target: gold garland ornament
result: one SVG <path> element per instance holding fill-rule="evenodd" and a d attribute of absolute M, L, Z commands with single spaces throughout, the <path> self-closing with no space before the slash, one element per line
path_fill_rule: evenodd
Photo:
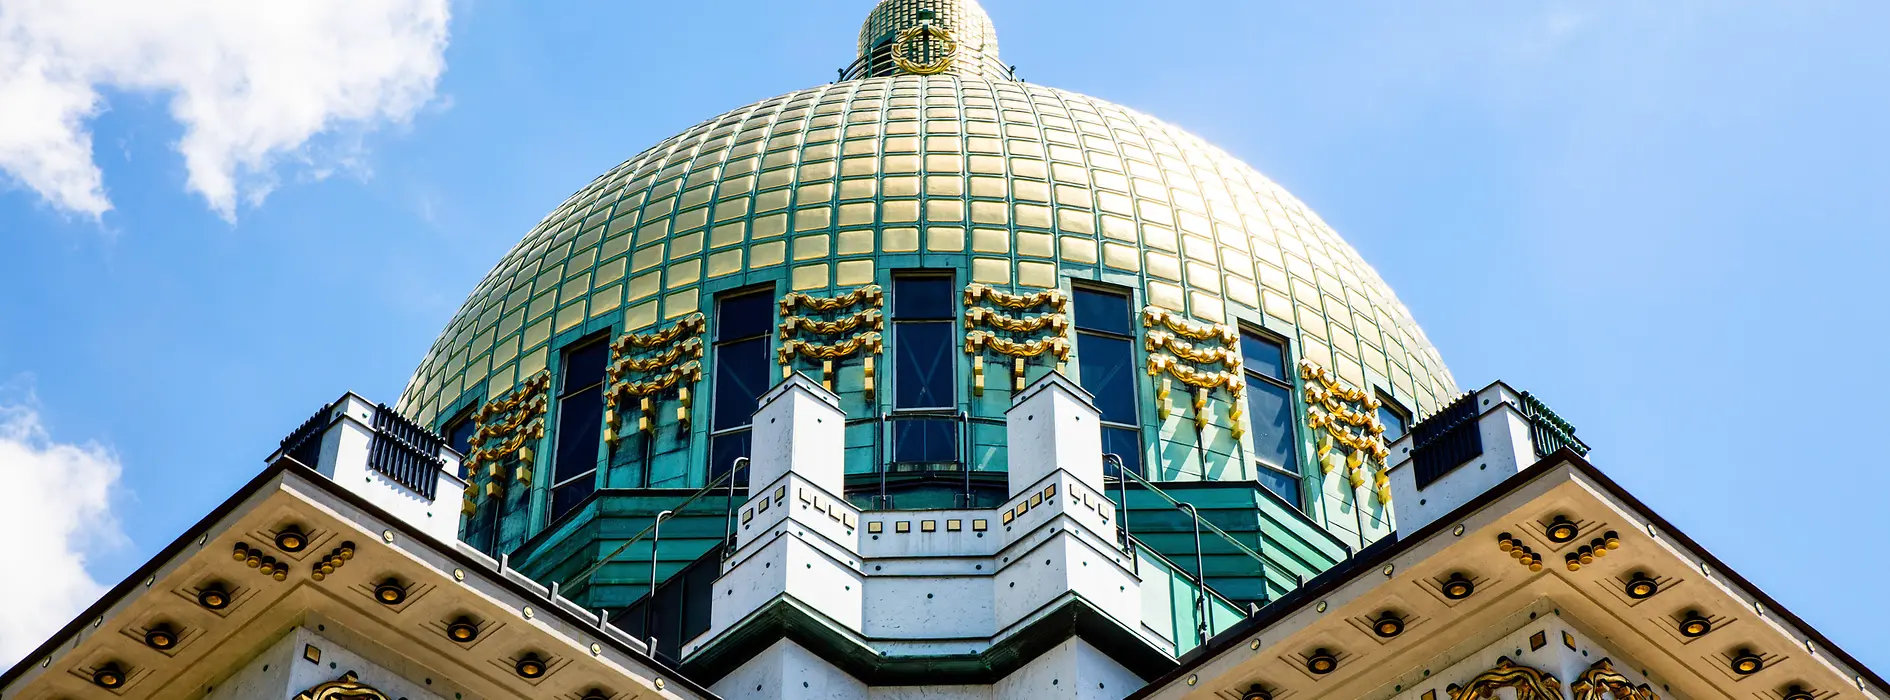
<path fill-rule="evenodd" d="M 974 330 L 966 334 L 964 352 L 973 355 L 973 368 L 974 394 L 981 395 L 984 387 L 984 366 L 983 351 L 988 350 L 1013 358 L 1013 391 L 1020 391 L 1025 387 L 1025 359 L 1047 355 L 1056 358 L 1059 363 L 1066 361 L 1072 348 L 1070 341 L 1062 336 L 1048 336 L 1026 341 L 1020 341 L 1002 337 L 986 331 Z"/>
<path fill-rule="evenodd" d="M 875 307 L 880 306 L 884 291 L 877 285 L 868 285 L 836 297 L 818 297 L 798 292 L 790 293 L 779 301 L 782 316 L 793 316 L 798 308 L 804 306 L 813 311 L 826 312 L 848 308 L 865 302 Z"/>
<path fill-rule="evenodd" d="M 704 345 L 701 336 L 707 329 L 706 318 L 700 313 L 691 313 L 673 326 L 640 334 L 625 334 L 612 344 L 613 360 L 609 373 L 611 382 L 605 390 L 604 440 L 612 449 L 620 442 L 622 418 L 617 410 L 622 396 L 637 397 L 639 407 L 638 432 L 647 433 L 654 429 L 657 394 L 676 388 L 679 402 L 676 413 L 677 424 L 687 427 L 692 404 L 690 385 L 701 380 L 702 372 L 700 361 L 704 356 Z M 618 357 L 635 351 L 667 346 L 665 350 L 646 358 Z M 656 376 L 638 382 L 630 379 L 631 374 L 650 375 Z"/>
<path fill-rule="evenodd" d="M 965 312 L 965 329 L 973 329 L 979 326 L 987 326 L 1011 333 L 1030 333 L 1048 330 L 1053 335 L 1063 335 L 1068 325 L 1067 316 L 1061 312 L 1048 313 L 1032 317 L 1013 317 L 987 307 L 968 307 Z"/>
<path fill-rule="evenodd" d="M 793 360 L 798 356 L 822 362 L 823 386 L 830 391 L 834 390 L 835 360 L 843 360 L 863 351 L 866 353 L 865 364 L 869 396 L 873 372 L 873 357 L 884 349 L 881 333 L 869 331 L 854 336 L 846 340 L 830 344 L 818 344 L 796 339 L 786 339 L 777 351 L 777 359 L 782 368 L 783 378 L 791 377 Z"/>
<path fill-rule="evenodd" d="M 1310 360 L 1301 360 L 1299 375 L 1305 382 L 1304 401 L 1307 405 L 1306 416 L 1308 427 L 1319 433 L 1319 458 L 1323 474 L 1329 474 L 1335 470 L 1339 455 L 1330 454 L 1339 446 L 1345 447 L 1344 462 L 1348 483 L 1354 491 L 1366 485 L 1365 462 L 1368 458 L 1374 462 L 1372 473 L 1373 493 L 1381 503 L 1391 503 L 1391 495 L 1386 468 L 1390 450 L 1381 437 L 1385 429 L 1376 414 L 1380 404 L 1376 398 L 1364 390 L 1346 386 L 1327 369 Z"/>
<path fill-rule="evenodd" d="M 351 671 L 344 674 L 340 679 L 319 684 L 296 695 L 295 700 L 391 700 L 388 695 L 370 686 L 359 682 L 355 673 Z"/>
<path fill-rule="evenodd" d="M 665 346 L 685 336 L 696 336 L 701 334 L 706 327 L 706 318 L 700 312 L 687 315 L 675 325 L 660 330 L 639 334 L 626 333 L 612 343 L 613 354 L 625 354 L 634 349 Z"/>
<path fill-rule="evenodd" d="M 868 308 L 851 315 L 830 321 L 823 321 L 803 316 L 787 316 L 778 327 L 782 338 L 786 338 L 802 333 L 825 335 L 833 335 L 847 333 L 863 327 L 867 330 L 876 331 L 883 331 L 883 320 L 881 312 L 878 308 Z"/>
<path fill-rule="evenodd" d="M 519 463 L 512 471 L 515 480 L 530 484 L 535 454 L 530 444 L 545 437 L 543 419 L 547 405 L 546 391 L 549 385 L 549 371 L 541 371 L 521 383 L 510 395 L 486 404 L 474 413 L 475 426 L 469 453 L 462 462 L 462 470 L 468 481 L 462 500 L 462 513 L 473 516 L 477 511 L 481 488 L 476 479 L 482 463 L 490 480 L 484 484 L 483 492 L 486 497 L 501 497 L 505 491 L 501 481 L 507 471 L 504 462 L 515 456 Z"/>
<path fill-rule="evenodd" d="M 934 75 L 942 73 L 949 69 L 956 58 L 959 48 L 958 44 L 950 30 L 938 25 L 928 23 L 906 29 L 900 32 L 891 51 L 893 61 L 898 68 L 915 75 Z M 916 60 L 909 55 L 912 50 L 911 44 L 916 41 L 937 44 L 937 48 L 929 58 Z"/>
<path fill-rule="evenodd" d="M 1215 324 L 1196 322 L 1186 318 L 1177 313 L 1149 305 L 1143 312 L 1144 326 L 1149 328 L 1164 327 L 1175 334 L 1188 339 L 1197 341 L 1218 340 L 1223 346 L 1234 347 L 1238 342 L 1238 333 L 1234 326 L 1223 324 Z"/>
<path fill-rule="evenodd" d="M 1570 687 L 1576 700 L 1601 700 L 1604 694 L 1612 694 L 1614 700 L 1659 700 L 1659 695 L 1646 684 L 1635 686 L 1624 676 L 1613 669 L 1609 659 L 1605 658 L 1596 662 L 1573 682 Z"/>
<path fill-rule="evenodd" d="M 964 304 L 968 307 L 987 301 L 997 306 L 1012 309 L 1031 309 L 1047 305 L 1060 312 L 1068 307 L 1069 297 L 1058 289 L 1051 289 L 1029 294 L 1016 294 L 1000 291 L 987 285 L 974 283 L 967 286 L 963 292 Z"/>
<path fill-rule="evenodd" d="M 1163 351 L 1198 364 L 1210 364 L 1225 363 L 1232 371 L 1239 371 L 1241 367 L 1241 359 L 1238 351 L 1231 347 L 1215 347 L 1203 346 L 1198 348 L 1174 334 L 1158 330 L 1150 330 L 1145 337 L 1145 348 L 1149 353 Z"/>
<path fill-rule="evenodd" d="M 1560 682 L 1551 675 L 1533 668 L 1515 664 L 1507 657 L 1500 657 L 1495 668 L 1478 675 L 1465 686 L 1451 684 L 1445 689 L 1451 700 L 1471 700 L 1493 698 L 1499 688 L 1513 688 L 1516 692 L 1516 700 L 1561 700 Z"/>
<path fill-rule="evenodd" d="M 1171 380 L 1178 380 L 1194 389 L 1193 404 L 1197 429 L 1205 429 L 1207 422 L 1207 406 L 1210 389 L 1225 388 L 1233 398 L 1230 404 L 1230 419 L 1238 427 L 1240 414 L 1239 408 L 1244 402 L 1246 383 L 1244 377 L 1238 370 L 1213 372 L 1202 370 L 1179 361 L 1175 356 L 1156 352 L 1149 355 L 1147 373 L 1153 377 L 1161 377 L 1157 392 L 1158 414 L 1163 419 L 1169 418 L 1168 400 L 1171 390 Z M 1237 440 L 1241 430 L 1234 428 L 1234 434 Z"/>

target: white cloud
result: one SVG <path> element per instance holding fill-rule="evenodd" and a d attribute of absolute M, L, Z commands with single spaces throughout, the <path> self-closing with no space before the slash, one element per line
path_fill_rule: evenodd
<path fill-rule="evenodd" d="M 239 200 L 254 204 L 275 185 L 277 163 L 286 158 L 305 164 L 318 175 L 350 156 L 321 153 L 308 145 L 316 135 L 404 122 L 430 100 L 443 69 L 449 11 L 445 0 L 0 0 L 0 169 L 59 209 L 96 218 L 112 208 L 93 151 L 89 121 L 105 108 L 105 90 L 163 95 L 183 134 L 176 147 L 184 159 L 189 187 L 225 218 L 233 220 Z"/>
<path fill-rule="evenodd" d="M 35 648 L 108 590 L 86 572 L 86 552 L 104 544 L 120 544 L 124 538 L 111 512 L 110 495 L 122 472 L 117 456 L 96 443 L 78 444 L 55 443 L 42 425 L 37 411 L 29 405 L 0 405 L 0 494 L 0 533 L 7 543 L 8 561 L 30 567 L 33 575 L 0 575 L 0 599 L 9 602 L 0 608 L 0 668 L 6 667 Z"/>

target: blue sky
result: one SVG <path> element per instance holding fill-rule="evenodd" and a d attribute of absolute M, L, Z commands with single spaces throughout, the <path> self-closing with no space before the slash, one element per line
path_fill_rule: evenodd
<path fill-rule="evenodd" d="M 1871 2 L 1720 3 L 1698 2 L 1382 3 L 1368 9 L 1334 3 L 988 0 L 1007 57 L 1024 78 L 1109 99 L 1176 123 L 1241 157 L 1294 192 L 1359 249 L 1399 293 L 1466 388 L 1501 379 L 1537 393 L 1578 426 L 1598 467 L 1872 667 L 1890 670 L 1890 610 L 1846 593 L 1890 574 L 1879 519 L 1890 476 L 1877 462 L 1890 376 L 1883 363 L 1890 253 L 1890 5 Z M 72 177 L 40 189 L 12 169 L 0 201 L 0 419 L 0 441 L 94 483 L 120 479 L 69 528 L 85 574 L 109 586 L 250 478 L 281 436 L 345 389 L 392 403 L 424 350 L 490 264 L 571 191 L 650 144 L 723 110 L 827 80 L 848 61 L 869 1 L 662 3 L 454 1 L 441 65 L 430 65 L 426 31 L 369 46 L 398 68 L 368 84 L 380 97 L 311 114 L 286 90 L 283 112 L 231 110 L 267 127 L 241 131 L 178 106 L 191 81 L 127 78 L 123 69 L 93 71 L 100 109 L 85 121 L 107 211 Z M 0 0 L 0 97 L 8 71 L 9 2 Z M 272 85 L 322 62 L 247 76 Z M 234 175 L 227 197 L 211 184 L 219 172 Z"/>

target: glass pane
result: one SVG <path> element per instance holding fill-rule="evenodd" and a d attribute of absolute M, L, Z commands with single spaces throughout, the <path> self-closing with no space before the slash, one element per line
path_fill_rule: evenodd
<path fill-rule="evenodd" d="M 602 389 L 593 387 L 560 399 L 558 407 L 555 457 L 553 475 L 554 484 L 596 468 L 599 455 L 601 433 Z"/>
<path fill-rule="evenodd" d="M 1132 335 L 1128 295 L 1120 293 L 1110 293 L 1079 287 L 1074 289 L 1073 297 L 1076 328 L 1126 335 Z"/>
<path fill-rule="evenodd" d="M 1125 428 L 1104 428 L 1102 432 L 1103 453 L 1116 455 L 1121 458 L 1123 467 L 1134 475 L 1144 475 L 1139 437 L 1139 431 Z M 1116 476 L 1116 465 L 1105 460 L 1105 475 L 1112 477 Z"/>
<path fill-rule="evenodd" d="M 1382 403 L 1378 411 L 1379 422 L 1384 426 L 1383 440 L 1388 444 L 1401 438 L 1408 430 L 1404 415 L 1393 408 L 1387 403 Z"/>
<path fill-rule="evenodd" d="M 563 369 L 564 377 L 561 392 L 568 393 L 601 383 L 608 358 L 608 343 L 596 342 L 567 352 Z"/>
<path fill-rule="evenodd" d="M 1287 381 L 1283 347 L 1274 341 L 1250 332 L 1243 332 L 1241 336 L 1241 346 L 1243 365 L 1247 371 L 1282 380 Z"/>
<path fill-rule="evenodd" d="M 893 315 L 895 319 L 953 319 L 955 315 L 953 280 L 945 275 L 895 278 L 893 294 Z"/>
<path fill-rule="evenodd" d="M 752 293 L 723 299 L 717 305 L 716 340 L 723 341 L 768 334 L 773 325 L 775 303 L 770 293 Z"/>
<path fill-rule="evenodd" d="M 714 394 L 712 430 L 720 430 L 749 424 L 758 403 L 758 398 L 769 389 L 772 365 L 768 356 L 768 339 L 763 337 L 715 346 Z"/>
<path fill-rule="evenodd" d="M 958 449 L 956 421 L 945 419 L 899 419 L 894 421 L 893 462 L 956 462 Z"/>
<path fill-rule="evenodd" d="M 1265 382 L 1250 382 L 1247 391 L 1250 423 L 1256 458 L 1268 465 L 1293 473 L 1300 472 L 1295 456 L 1291 403 L 1288 389 Z"/>
<path fill-rule="evenodd" d="M 1262 467 L 1257 470 L 1259 482 L 1267 489 L 1277 495 L 1297 509 L 1303 509 L 1299 478 L 1268 468 Z"/>
<path fill-rule="evenodd" d="M 595 491 L 595 478 L 586 478 L 577 480 L 553 489 L 551 514 L 550 518 L 554 523 Z"/>
<path fill-rule="evenodd" d="M 1102 420 L 1116 423 L 1137 424 L 1136 402 L 1136 373 L 1132 364 L 1132 348 L 1130 340 L 1084 333 L 1078 335 L 1078 370 L 1082 387 L 1094 395 Z"/>
<path fill-rule="evenodd" d="M 476 422 L 468 418 L 459 421 L 448 427 L 446 437 L 448 446 L 462 455 L 467 455 L 471 447 L 471 438 L 477 427 Z"/>
<path fill-rule="evenodd" d="M 732 468 L 737 458 L 750 456 L 751 433 L 746 431 L 714 436 L 710 442 L 709 480 L 711 484 Z M 746 485 L 749 470 L 745 467 L 736 476 L 736 486 Z"/>
<path fill-rule="evenodd" d="M 895 408 L 950 408 L 954 406 L 954 374 L 957 348 L 952 337 L 953 324 L 949 322 L 902 322 L 894 324 L 895 332 Z"/>

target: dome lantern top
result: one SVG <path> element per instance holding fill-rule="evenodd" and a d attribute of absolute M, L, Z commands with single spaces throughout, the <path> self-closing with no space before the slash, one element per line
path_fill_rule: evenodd
<path fill-rule="evenodd" d="M 989 17 L 976 0 L 881 0 L 869 14 L 861 29 L 857 59 L 844 74 L 845 78 L 860 78 L 944 74 L 991 80 L 1012 80 L 1012 73 L 999 56 L 995 29 Z"/>

